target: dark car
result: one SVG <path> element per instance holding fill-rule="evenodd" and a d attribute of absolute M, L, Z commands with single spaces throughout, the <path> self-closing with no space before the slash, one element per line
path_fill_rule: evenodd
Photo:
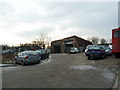
<path fill-rule="evenodd" d="M 42 49 L 38 50 L 35 50 L 35 52 L 37 52 L 41 58 L 41 60 L 49 58 L 49 53 L 46 51 L 48 50 Z"/>
<path fill-rule="evenodd" d="M 112 54 L 112 49 L 107 45 L 98 45 L 104 48 L 107 56 L 113 55 Z"/>
<path fill-rule="evenodd" d="M 102 58 L 103 60 L 106 56 L 106 53 L 104 48 L 99 46 L 93 46 L 95 47 L 91 47 L 89 50 L 88 49 L 86 53 L 85 53 L 88 58 L 89 59 Z"/>
<path fill-rule="evenodd" d="M 85 51 L 85 53 L 92 47 L 98 46 L 96 45 L 87 45 Z"/>
<path fill-rule="evenodd" d="M 110 56 L 111 54 L 112 56 L 112 49 L 108 46 L 109 47 L 105 47 L 105 50 L 106 54 Z"/>
<path fill-rule="evenodd" d="M 35 63 L 39 63 L 41 59 L 38 54 L 39 53 L 37 53 L 33 51 L 24 51 L 19 53 L 15 56 L 15 58 L 14 59 L 16 64 L 18 64 L 18 63 L 23 65 L 23 66 L 27 64 Z"/>

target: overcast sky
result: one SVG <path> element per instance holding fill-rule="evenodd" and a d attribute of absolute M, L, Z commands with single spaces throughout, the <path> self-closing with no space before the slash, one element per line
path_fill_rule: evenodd
<path fill-rule="evenodd" d="M 41 35 L 41 33 L 45 34 L 52 38 L 52 40 L 55 40 L 71 36 L 72 35 L 76 35 L 80 37 L 85 38 L 92 36 L 96 36 L 100 38 L 110 39 L 111 37 L 111 33 L 112 29 L 117 27 L 118 25 L 118 3 L 116 2 L 41 2 L 38 0 L 8 0 L 6 1 L 2 0 L 1 2 L 0 0 L 0 44 L 19 45 L 17 44 L 23 43 L 27 43 L 31 42 L 37 38 Z"/>

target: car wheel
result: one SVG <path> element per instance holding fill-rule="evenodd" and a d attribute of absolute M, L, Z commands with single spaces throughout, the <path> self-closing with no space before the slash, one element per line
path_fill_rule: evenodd
<path fill-rule="evenodd" d="M 43 60 L 43 56 L 41 56 L 41 60 Z"/>
<path fill-rule="evenodd" d="M 25 66 L 25 62 L 23 60 L 21 64 L 24 66 Z"/>
<path fill-rule="evenodd" d="M 102 59 L 106 58 L 105 57 L 105 55 L 102 55 Z"/>
<path fill-rule="evenodd" d="M 16 62 L 15 60 L 15 64 L 18 64 L 17 60 Z"/>
<path fill-rule="evenodd" d="M 88 57 L 89 60 L 91 60 L 91 57 Z"/>
<path fill-rule="evenodd" d="M 39 62 L 41 61 L 37 61 L 37 64 L 41 63 Z"/>

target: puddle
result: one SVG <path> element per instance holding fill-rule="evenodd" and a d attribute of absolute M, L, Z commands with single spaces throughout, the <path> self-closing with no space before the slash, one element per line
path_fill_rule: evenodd
<path fill-rule="evenodd" d="M 109 68 L 105 68 L 104 71 L 107 71 L 108 69 Z"/>
<path fill-rule="evenodd" d="M 114 71 L 116 71 L 116 69 L 111 69 Z"/>
<path fill-rule="evenodd" d="M 74 69 L 87 70 L 92 69 L 96 69 L 96 67 L 85 65 L 80 65 L 76 66 L 72 66 L 69 68 Z"/>
<path fill-rule="evenodd" d="M 95 61 L 91 61 L 91 63 L 95 63 Z"/>
<path fill-rule="evenodd" d="M 60 55 L 68 55 L 64 53 L 63 53 Z"/>
<path fill-rule="evenodd" d="M 110 72 L 103 72 L 102 75 L 104 77 L 109 81 L 112 82 L 114 80 L 115 76 L 115 74 Z"/>
<path fill-rule="evenodd" d="M 2 71 L 3 73 L 11 71 L 17 70 L 21 69 L 21 66 L 13 66 L 9 67 L 2 67 Z"/>
<path fill-rule="evenodd" d="M 5 70 L 9 70 L 17 68 L 18 67 L 5 67 L 4 71 Z"/>
<path fill-rule="evenodd" d="M 14 66 L 14 64 L 0 64 L 0 67 L 3 67 Z"/>

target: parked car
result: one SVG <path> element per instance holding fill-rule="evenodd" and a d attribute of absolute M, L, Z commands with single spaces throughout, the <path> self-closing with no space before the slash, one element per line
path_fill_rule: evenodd
<path fill-rule="evenodd" d="M 42 49 L 38 50 L 35 50 L 35 52 L 37 52 L 41 58 L 41 60 L 49 58 L 49 53 L 46 51 L 48 50 Z"/>
<path fill-rule="evenodd" d="M 6 50 L 5 50 L 1 53 L 5 54 L 14 52 L 10 49 Z"/>
<path fill-rule="evenodd" d="M 98 46 L 96 45 L 87 45 L 85 50 L 85 54 L 91 47 Z"/>
<path fill-rule="evenodd" d="M 89 50 L 85 53 L 88 58 L 89 59 L 102 58 L 102 59 L 106 57 L 106 53 L 104 48 L 100 46 L 95 46 L 93 47 L 89 48 L 91 49 L 87 49 Z"/>
<path fill-rule="evenodd" d="M 112 55 L 112 49 L 108 46 L 103 48 L 105 48 L 105 51 L 107 55 Z"/>
<path fill-rule="evenodd" d="M 35 63 L 39 63 L 41 59 L 38 54 L 39 53 L 37 53 L 33 51 L 25 51 L 18 53 L 17 56 L 16 55 L 14 59 L 16 64 L 18 64 L 18 63 L 23 65 L 23 66 L 27 64 Z"/>
<path fill-rule="evenodd" d="M 112 55 L 112 49 L 108 46 L 110 45 L 98 45 L 104 48 L 106 53 L 106 55 Z"/>
<path fill-rule="evenodd" d="M 74 47 L 71 47 L 70 49 L 70 53 L 78 53 L 79 52 L 78 48 Z"/>

